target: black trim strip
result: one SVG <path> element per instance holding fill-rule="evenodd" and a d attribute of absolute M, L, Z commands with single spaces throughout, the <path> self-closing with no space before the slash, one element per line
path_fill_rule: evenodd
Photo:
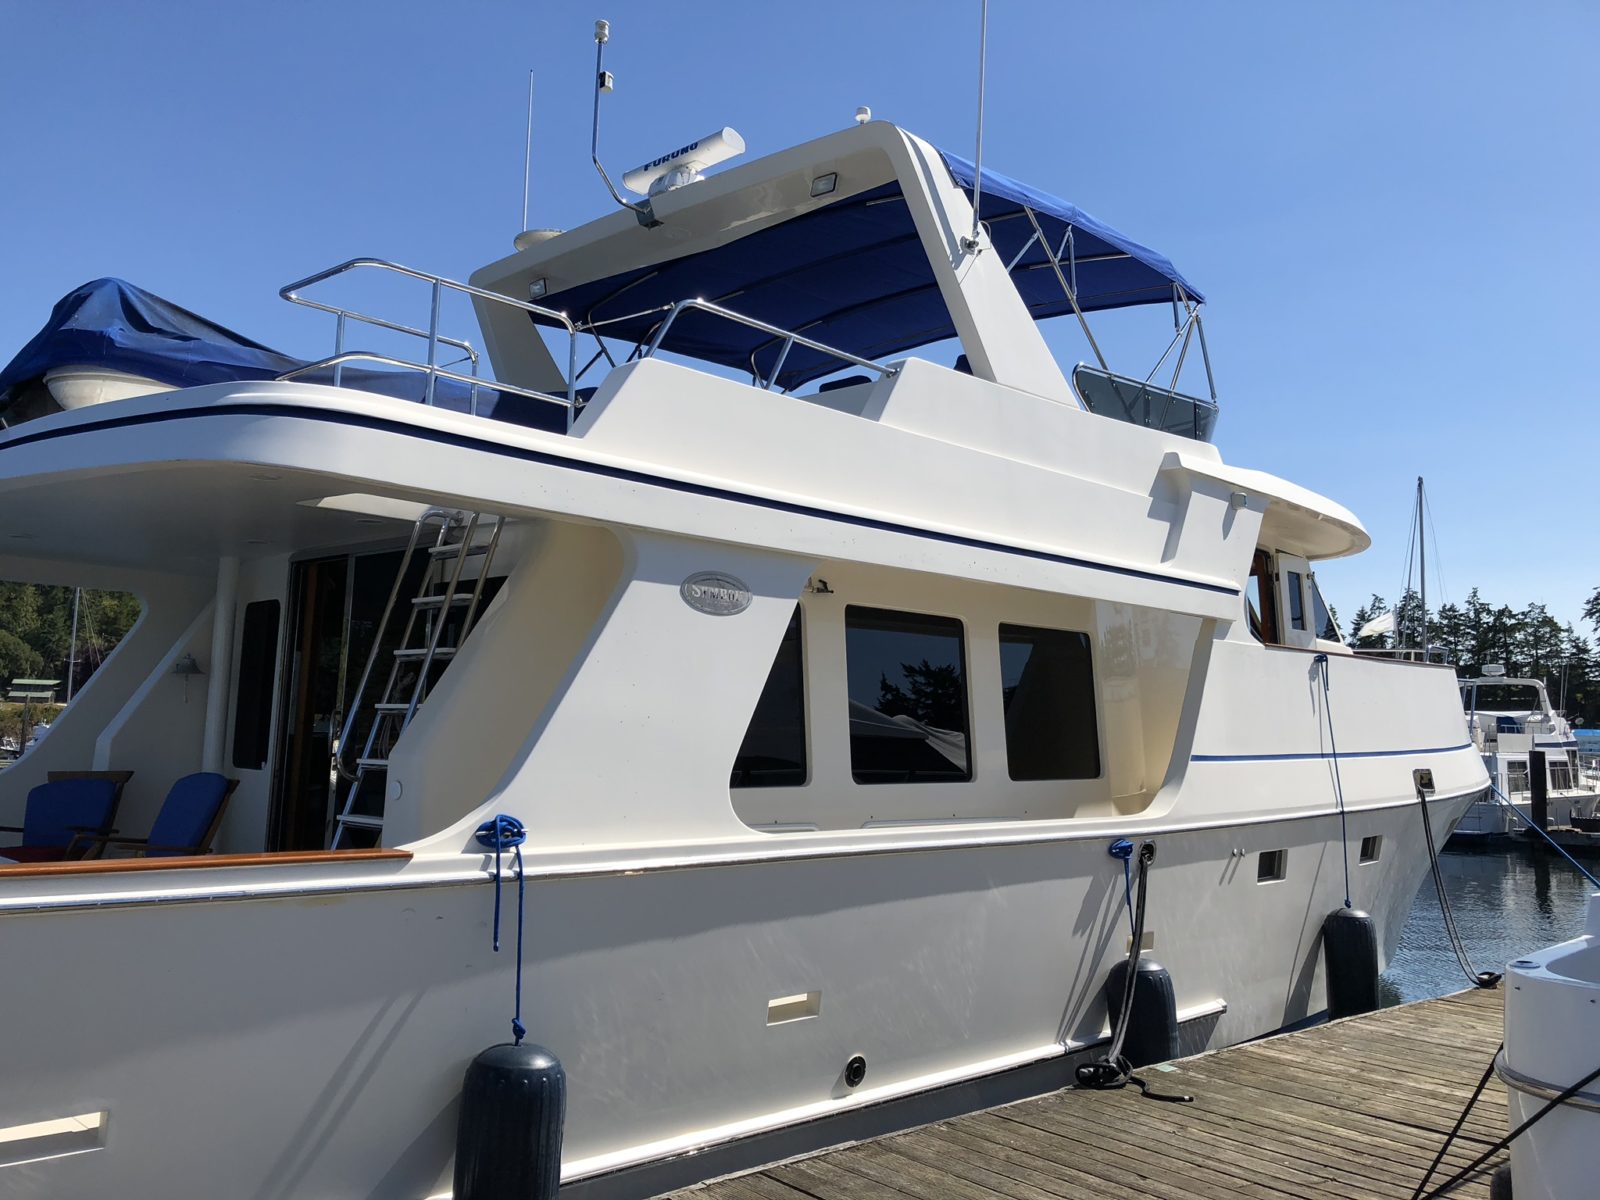
<path fill-rule="evenodd" d="M 657 487 L 892 533 L 907 535 L 974 549 L 1009 554 L 1052 563 L 1088 569 L 1231 596 L 1241 595 L 1236 588 L 1000 543 L 752 495 L 723 488 L 690 483 L 635 470 L 575 460 L 563 456 L 447 431 L 425 429 L 410 423 L 366 414 L 260 402 L 219 404 L 206 407 L 124 415 L 31 433 L 24 432 L 0 441 L 0 452 L 68 436 L 210 416 L 287 417 L 360 427 L 518 459 L 560 469 L 580 471 L 622 481 Z"/>

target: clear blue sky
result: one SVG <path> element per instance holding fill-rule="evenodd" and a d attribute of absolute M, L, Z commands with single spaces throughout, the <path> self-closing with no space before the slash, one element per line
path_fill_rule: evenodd
<path fill-rule="evenodd" d="M 1591 3 L 1141 4 L 991 0 L 987 164 L 1057 193 L 1168 255 L 1208 297 L 1207 322 L 1223 410 L 1217 439 L 1229 461 L 1273 471 L 1348 504 L 1370 527 L 1374 549 L 1320 571 L 1324 590 L 1347 619 L 1371 590 L 1393 600 L 1400 586 L 1414 476 L 1428 477 L 1446 594 L 1459 602 L 1474 583 L 1495 603 L 1541 602 L 1571 621 L 1600 577 L 1592 529 L 1600 511 L 1593 328 L 1600 264 L 1600 135 L 1595 131 L 1600 7 Z M 519 223 L 526 71 L 537 71 L 533 224 L 571 227 L 611 207 L 587 160 L 594 18 L 614 22 L 603 150 L 619 169 L 727 122 L 740 130 L 754 155 L 847 125 L 857 105 L 970 156 L 974 119 L 977 0 L 815 0 L 803 5 L 723 3 L 231 3 L 0 0 L 9 53 L 0 81 L 0 361 L 32 336 L 59 295 L 92 278 L 116 274 L 292 354 L 327 354 L 328 326 L 276 298 L 282 283 L 359 253 L 387 257 L 459 278 L 508 251 Z M 1112 365 L 1143 374 L 1171 329 L 1164 309 L 1111 321 Z M 1088 357 L 1063 329 L 1062 356 Z"/>

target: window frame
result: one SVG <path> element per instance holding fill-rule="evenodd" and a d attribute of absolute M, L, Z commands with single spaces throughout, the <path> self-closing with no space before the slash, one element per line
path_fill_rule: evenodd
<path fill-rule="evenodd" d="M 845 707 L 845 763 L 852 786 L 869 787 L 920 786 L 944 784 L 964 785 L 977 780 L 977 758 L 974 736 L 975 721 L 971 657 L 966 621 L 958 616 L 887 607 L 870 603 L 847 603 L 841 615 L 842 655 Z M 904 779 L 863 779 L 858 769 L 856 755 L 856 737 L 850 728 L 850 647 L 853 615 L 863 613 L 902 620 L 908 623 L 920 622 L 951 627 L 954 632 L 961 687 L 962 711 L 962 735 L 965 754 L 965 769 L 962 775 L 934 776 L 919 778 L 914 775 Z"/>
<path fill-rule="evenodd" d="M 813 778 L 815 757 L 812 744 L 811 695 L 807 627 L 804 605 L 797 602 L 780 636 L 779 644 L 753 707 L 730 770 L 729 787 L 731 791 L 749 791 L 802 788 L 811 784 Z M 801 729 L 802 779 L 793 783 L 763 783 L 735 782 L 733 777 L 770 682 L 791 627 L 795 628 L 798 653 L 799 711 Z"/>
<path fill-rule="evenodd" d="M 996 621 L 995 642 L 1000 690 L 1000 726 L 1005 754 L 1007 778 L 1011 783 L 1075 783 L 1104 779 L 1106 769 L 1100 714 L 1099 680 L 1095 668 L 1095 637 L 1089 631 L 1003 621 Z M 1085 775 L 1018 776 L 1014 773 L 1011 728 L 1007 720 L 1004 656 L 1008 630 L 1042 634 L 1068 635 L 1083 639 L 1088 679 L 1087 693 L 1092 736 L 1094 773 Z"/>

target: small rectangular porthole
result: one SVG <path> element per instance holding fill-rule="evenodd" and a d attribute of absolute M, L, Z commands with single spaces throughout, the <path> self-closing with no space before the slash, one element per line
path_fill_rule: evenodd
<path fill-rule="evenodd" d="M 108 1113 L 101 1111 L 38 1121 L 0 1128 L 0 1168 L 9 1167 L 103 1149 Z"/>
<path fill-rule="evenodd" d="M 766 1023 L 769 1027 L 817 1017 L 820 1013 L 820 989 L 805 993 L 775 998 L 768 1002 Z"/>
<path fill-rule="evenodd" d="M 1287 853 L 1286 848 L 1260 852 L 1258 863 L 1257 882 L 1263 883 L 1283 880 L 1286 876 Z"/>
<path fill-rule="evenodd" d="M 1361 840 L 1359 855 L 1359 864 L 1376 863 L 1380 858 L 1383 840 L 1381 835 L 1368 835 Z"/>

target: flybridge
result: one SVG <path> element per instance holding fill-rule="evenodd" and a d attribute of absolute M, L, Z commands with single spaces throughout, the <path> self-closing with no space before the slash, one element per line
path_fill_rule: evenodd
<path fill-rule="evenodd" d="M 639 242 L 640 253 L 619 270 L 594 269 L 606 254 L 561 264 L 571 271 L 538 273 L 528 282 L 542 305 L 564 311 L 578 326 L 626 343 L 649 344 L 673 305 L 691 296 L 723 304 L 759 322 L 793 331 L 853 355 L 874 359 L 956 336 L 958 332 L 899 179 L 850 193 L 830 157 L 812 166 L 810 204 L 777 222 L 749 221 L 730 211 L 725 233 L 673 258 L 659 259 L 661 240 Z M 1184 336 L 1203 296 L 1166 257 L 1062 199 L 996 172 L 983 170 L 979 214 L 990 241 L 984 252 L 999 258 L 1033 319 L 1158 303 L 1173 305 Z M 693 315 L 676 321 L 658 348 L 770 378 L 786 391 L 839 370 L 837 357 L 802 347 L 790 347 L 780 369 L 776 362 L 784 344 L 756 329 Z M 939 167 L 971 197 L 980 173 L 964 158 L 938 151 Z M 760 162 L 717 177 L 720 184 L 757 171 Z M 553 257 L 563 249 L 558 238 L 542 250 Z M 682 229 L 691 223 L 684 218 L 662 218 Z"/>

